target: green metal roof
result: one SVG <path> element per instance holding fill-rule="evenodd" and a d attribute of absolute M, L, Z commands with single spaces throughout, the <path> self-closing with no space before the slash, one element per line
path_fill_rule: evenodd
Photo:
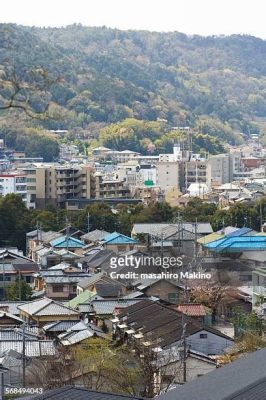
<path fill-rule="evenodd" d="M 95 295 L 95 293 L 91 291 L 85 290 L 85 291 L 81 293 L 77 296 L 71 300 L 66 304 L 68 307 L 75 308 L 79 306 L 77 305 L 84 303 L 88 300 Z"/>
<path fill-rule="evenodd" d="M 215 232 L 208 235 L 202 237 L 197 240 L 197 243 L 203 244 L 207 244 L 223 238 L 224 236 L 224 235 L 220 233 L 215 233 Z"/>

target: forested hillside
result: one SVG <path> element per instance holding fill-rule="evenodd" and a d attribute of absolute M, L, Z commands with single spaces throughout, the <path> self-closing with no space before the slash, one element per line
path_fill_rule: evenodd
<path fill-rule="evenodd" d="M 160 127 L 159 137 L 145 136 L 140 140 L 148 139 L 146 148 L 155 142 L 154 151 L 161 149 L 160 135 L 171 136 L 171 127 L 190 126 L 204 138 L 208 134 L 209 146 L 214 145 L 214 152 L 220 150 L 212 140 L 214 136 L 218 141 L 233 144 L 241 143 L 243 137 L 240 133 L 249 134 L 263 129 L 266 116 L 266 41 L 248 36 L 212 37 L 188 36 L 181 33 L 161 33 L 141 31 L 123 31 L 105 28 L 92 28 L 74 25 L 63 28 L 34 28 L 5 24 L 0 24 L 0 105 L 6 104 L 14 89 L 14 73 L 17 80 L 23 83 L 23 88 L 17 97 L 18 101 L 26 101 L 34 112 L 41 113 L 49 105 L 49 118 L 34 119 L 17 116 L 19 110 L 1 112 L 1 124 L 8 124 L 10 128 L 10 117 L 22 128 L 66 129 L 75 130 L 81 128 L 89 131 L 91 126 L 102 128 L 99 141 L 106 144 L 112 138 L 113 132 L 126 126 L 116 124 L 127 119 L 150 121 L 167 120 Z M 105 125 L 115 124 L 106 131 Z M 142 145 L 139 140 L 136 148 Z M 107 131 L 110 136 L 105 140 Z M 123 136 L 123 130 L 118 135 Z"/>

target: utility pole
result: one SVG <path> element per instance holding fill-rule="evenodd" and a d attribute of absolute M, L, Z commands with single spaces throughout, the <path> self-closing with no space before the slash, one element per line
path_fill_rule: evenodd
<path fill-rule="evenodd" d="M 22 362 L 23 382 L 23 387 L 25 387 L 26 383 L 26 346 L 25 335 L 26 323 L 23 323 L 22 332 Z"/>
<path fill-rule="evenodd" d="M 68 251 L 69 248 L 69 223 L 67 215 L 66 217 L 66 245 Z"/>
<path fill-rule="evenodd" d="M 21 302 L 22 295 L 21 280 L 21 271 L 19 271 L 19 299 Z"/>
<path fill-rule="evenodd" d="M 262 233 L 263 231 L 263 224 L 262 209 L 262 202 L 260 199 L 260 229 Z"/>
<path fill-rule="evenodd" d="M 182 315 L 182 335 L 181 339 L 182 343 L 182 356 L 183 376 L 183 383 L 187 383 L 187 346 L 186 335 L 187 321 L 187 317 L 186 310 L 183 310 Z M 185 279 L 184 299 L 185 304 L 189 303 L 188 289 L 187 284 L 187 279 Z M 189 263 L 189 270 L 191 266 Z"/>
<path fill-rule="evenodd" d="M 187 353 L 186 336 L 186 325 L 187 325 L 185 321 L 186 317 L 186 315 L 182 314 L 182 318 L 183 322 L 182 321 L 183 330 L 182 334 L 183 352 L 182 360 L 183 368 L 183 383 L 186 383 L 187 381 Z"/>
<path fill-rule="evenodd" d="M 87 220 L 87 231 L 89 234 L 90 228 L 90 215 L 88 211 Z"/>
<path fill-rule="evenodd" d="M 194 258 L 193 256 L 194 260 L 197 256 L 197 226 L 198 224 L 197 219 L 196 217 L 195 228 L 195 232 L 194 247 Z"/>
<path fill-rule="evenodd" d="M 4 381 L 4 373 L 2 370 L 0 373 L 0 400 L 4 400 L 5 396 Z"/>

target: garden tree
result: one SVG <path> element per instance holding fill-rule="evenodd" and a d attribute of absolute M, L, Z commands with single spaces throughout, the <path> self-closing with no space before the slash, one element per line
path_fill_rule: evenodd
<path fill-rule="evenodd" d="M 230 225 L 233 226 L 241 227 L 245 226 L 253 228 L 255 230 L 260 230 L 260 201 L 262 204 L 262 220 L 264 220 L 266 215 L 266 206 L 265 197 L 254 204 L 254 202 L 249 204 L 235 204 L 231 206 L 228 210 L 216 210 L 212 216 L 211 221 L 212 225 L 215 230 L 220 229 L 224 226 Z"/>
<path fill-rule="evenodd" d="M 214 322 L 218 313 L 220 308 L 222 308 L 223 303 L 229 295 L 232 296 L 233 292 L 232 287 L 234 283 L 233 276 L 223 271 L 220 273 L 213 273 L 212 279 L 205 282 L 195 280 L 190 286 L 190 290 L 189 294 L 191 302 L 201 303 L 208 307 L 212 310 L 212 318 Z"/>
<path fill-rule="evenodd" d="M 90 230 L 99 229 L 105 230 L 109 232 L 112 232 L 118 229 L 117 219 L 115 214 L 112 211 L 111 207 L 104 203 L 93 203 L 83 210 L 79 212 L 76 223 L 77 227 L 82 230 L 87 231 L 88 227 L 88 215 L 89 213 L 90 225 Z"/>
<path fill-rule="evenodd" d="M 76 376 L 78 377 L 83 386 L 89 389 L 135 396 L 145 396 L 145 398 L 152 398 L 163 389 L 167 392 L 172 382 L 182 382 L 182 370 L 180 361 L 175 362 L 174 353 L 169 351 L 162 357 L 159 353 L 140 345 L 120 345 L 112 343 L 108 339 L 98 338 L 91 338 L 81 342 L 81 343 L 71 347 L 58 346 L 56 355 L 42 360 L 35 360 L 27 370 L 27 385 L 35 387 L 41 387 L 48 389 L 74 384 Z M 167 376 L 167 381 L 163 378 Z"/>
<path fill-rule="evenodd" d="M 30 215 L 30 211 L 26 207 L 24 203 L 19 195 L 9 194 L 4 197 L 0 198 L 0 246 L 3 247 L 12 246 L 16 246 L 21 249 L 25 249 L 26 240 L 25 233 L 30 230 L 31 226 Z"/>
<path fill-rule="evenodd" d="M 123 346 L 111 344 L 106 340 L 96 338 L 92 340 L 83 341 L 83 343 L 73 348 L 73 358 L 79 363 L 81 374 L 83 378 L 83 384 L 87 387 L 97 390 L 105 390 L 117 393 L 132 395 L 140 395 L 146 398 L 152 398 L 162 390 L 162 387 L 166 392 L 173 381 L 182 381 L 181 375 L 181 362 L 174 363 L 174 353 L 169 350 L 162 358 L 159 352 L 153 351 L 153 347 L 146 347 L 140 344 L 134 343 Z M 166 374 L 168 377 L 168 381 L 163 380 Z"/>
<path fill-rule="evenodd" d="M 137 214 L 134 218 L 134 222 L 142 223 L 147 222 L 172 222 L 174 218 L 175 214 L 175 209 L 165 202 L 159 202 L 161 203 L 156 203 L 145 208 Z"/>
<path fill-rule="evenodd" d="M 241 357 L 242 357 L 248 353 L 253 352 L 262 348 L 266 348 L 266 341 L 264 337 L 254 332 L 249 331 L 244 333 L 241 337 L 236 340 L 234 346 L 229 349 L 226 353 L 222 355 L 217 357 L 217 360 L 220 365 L 222 365 L 230 363 Z"/>
<path fill-rule="evenodd" d="M 116 208 L 117 213 L 116 215 L 118 223 L 118 231 L 122 233 L 130 236 L 133 224 L 133 220 L 136 213 L 136 207 L 134 206 L 130 206 L 122 204 L 118 204 Z"/>
<path fill-rule="evenodd" d="M 109 341 L 99 338 L 94 338 L 96 339 L 83 341 L 83 343 L 73 348 L 73 357 L 76 362 L 78 362 L 80 371 L 82 376 L 83 384 L 90 389 L 99 390 L 107 390 L 111 392 L 118 392 L 132 395 L 137 394 L 137 391 L 142 380 L 140 367 L 139 369 L 138 363 L 131 354 L 124 349 L 112 346 Z"/>
<path fill-rule="evenodd" d="M 216 212 L 217 208 L 216 204 L 208 203 L 204 202 L 201 198 L 195 197 L 189 200 L 185 208 L 180 210 L 181 215 L 182 215 L 184 220 L 187 221 L 191 221 L 206 222 L 210 222 L 212 215 Z"/>
<path fill-rule="evenodd" d="M 8 285 L 5 289 L 5 296 L 8 301 L 13 301 L 20 300 L 25 301 L 30 299 L 32 294 L 32 289 L 30 285 L 26 283 L 22 276 L 21 278 L 16 279 L 15 283 Z"/>
<path fill-rule="evenodd" d="M 52 211 L 44 210 L 39 210 L 41 211 L 36 211 L 34 212 L 35 216 L 33 217 L 31 221 L 34 226 L 35 226 L 39 225 L 42 230 L 47 231 L 51 230 L 53 231 L 57 231 L 64 227 L 58 223 L 57 213 L 56 210 Z"/>
<path fill-rule="evenodd" d="M 265 320 L 264 322 L 262 318 L 259 318 L 255 312 L 250 313 L 246 314 L 237 308 L 233 311 L 232 323 L 233 322 L 235 329 L 235 335 L 239 337 L 241 337 L 247 333 L 249 332 L 260 336 L 263 334 L 265 327 Z"/>
<path fill-rule="evenodd" d="M 41 387 L 45 390 L 61 387 L 67 384 L 72 385 L 74 384 L 74 375 L 77 370 L 76 366 L 69 347 L 59 346 L 58 345 L 56 353 L 53 357 L 50 356 L 40 359 L 39 358 L 33 359 L 29 367 L 27 367 L 26 374 L 26 380 L 27 386 L 32 387 Z"/>

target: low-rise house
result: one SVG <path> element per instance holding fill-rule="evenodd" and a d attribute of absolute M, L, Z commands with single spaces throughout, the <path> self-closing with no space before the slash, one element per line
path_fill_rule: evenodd
<path fill-rule="evenodd" d="M 54 266 L 47 270 L 42 270 L 37 274 L 35 274 L 34 288 L 37 292 L 42 291 L 48 297 L 53 299 L 62 300 L 67 300 L 71 299 L 76 296 L 77 292 L 77 286 L 78 282 L 90 276 L 89 274 L 76 268 L 64 263 Z"/>
<path fill-rule="evenodd" d="M 113 329 L 114 335 L 124 342 L 130 341 L 134 344 L 135 340 L 139 344 L 153 348 L 160 347 L 161 351 L 169 352 L 170 350 L 174 352 L 178 351 L 184 340 L 184 333 L 186 337 L 186 342 L 189 349 L 207 355 L 214 355 L 223 354 L 224 351 L 233 345 L 233 339 L 217 330 L 209 327 L 200 325 L 191 318 L 187 318 L 185 324 L 181 313 L 154 301 L 148 300 L 143 300 L 121 311 L 117 316 L 118 321 L 114 323 Z"/>
<path fill-rule="evenodd" d="M 210 325 L 211 323 L 211 311 L 201 304 L 192 303 L 188 303 L 186 304 L 181 304 L 177 306 L 177 311 L 178 311 L 192 319 L 196 321 L 201 325 Z"/>
<path fill-rule="evenodd" d="M 85 400 L 142 400 L 142 398 L 138 396 L 124 395 L 109 393 L 86 389 L 81 387 L 69 386 L 65 386 L 61 388 L 58 388 L 46 391 L 44 393 L 28 397 L 19 397 L 20 400 L 51 400 L 49 399 L 58 400 L 66 399 Z"/>
<path fill-rule="evenodd" d="M 88 303 L 95 299 L 102 299 L 102 298 L 93 292 L 88 290 L 85 290 L 85 291 L 76 296 L 67 303 L 66 305 L 70 307 L 75 309 L 78 308 L 79 305 L 84 303 Z"/>
<path fill-rule="evenodd" d="M 208 400 L 242 400 L 246 399 L 259 400 L 265 399 L 266 387 L 265 360 L 266 356 L 266 349 L 262 349 L 254 352 L 214 371 L 206 375 L 184 385 L 175 388 L 163 394 L 159 395 L 156 399 L 161 400 L 197 400 L 201 399 Z"/>
<path fill-rule="evenodd" d="M 25 355 L 28 357 L 38 357 L 51 356 L 55 355 L 56 351 L 54 343 L 52 340 L 41 340 L 35 332 L 35 328 L 30 329 L 28 326 L 24 333 L 21 328 L 12 329 L 14 328 L 8 328 L 0 330 L 0 354 L 1 354 L 9 350 L 13 350 L 19 353 L 23 354 L 23 342 L 25 342 Z"/>
<path fill-rule="evenodd" d="M 37 264 L 19 252 L 15 249 L 0 249 L 0 298 L 4 298 L 4 292 L 6 287 L 20 279 L 24 279 L 29 284 L 33 282 L 33 274 L 40 270 Z"/>
<path fill-rule="evenodd" d="M 77 319 L 75 322 L 75 320 L 65 321 L 57 321 L 50 323 L 47 324 L 42 327 L 42 331 L 43 331 L 47 339 L 51 339 L 52 340 L 57 338 L 60 334 L 65 332 L 75 325 L 81 320 Z"/>
<path fill-rule="evenodd" d="M 5 311 L 0 311 L 0 327 L 11 327 L 20 326 L 22 323 L 23 325 L 23 320 L 17 316 L 14 315 Z"/>
<path fill-rule="evenodd" d="M 266 299 L 266 266 L 264 267 L 257 268 L 253 271 L 252 276 L 252 284 L 253 282 L 252 289 L 252 301 L 253 307 L 265 303 Z"/>
<path fill-rule="evenodd" d="M 131 237 L 136 238 L 140 235 L 145 236 L 150 240 L 157 241 L 163 244 L 163 242 L 172 242 L 172 246 L 179 252 L 186 255 L 191 256 L 194 254 L 195 243 L 195 239 L 203 237 L 212 233 L 214 231 L 209 223 L 197 223 L 187 222 L 178 224 L 166 223 L 134 223 L 131 233 Z"/>
<path fill-rule="evenodd" d="M 86 323 L 83 321 L 81 321 L 69 328 L 66 332 L 62 333 L 58 336 L 58 338 L 62 345 L 67 346 L 74 345 L 79 343 L 90 338 L 98 337 L 105 338 L 106 336 L 102 330 L 99 327 L 92 323 Z"/>
<path fill-rule="evenodd" d="M 98 296 L 105 297 L 109 297 L 110 291 L 112 289 L 112 297 L 117 298 L 127 294 L 127 286 L 122 283 L 109 277 L 102 272 L 100 272 L 82 280 L 77 284 L 77 295 L 87 290 L 91 291 L 96 294 L 98 294 L 97 289 L 102 292 Z M 99 285 L 104 285 L 102 287 Z"/>
<path fill-rule="evenodd" d="M 104 248 L 110 250 L 114 251 L 115 253 L 119 253 L 128 251 L 133 250 L 135 245 L 137 245 L 138 241 L 130 237 L 129 237 L 117 232 L 114 232 L 104 237 L 101 243 Z"/>
<path fill-rule="evenodd" d="M 96 323 L 104 321 L 108 329 L 111 330 L 112 326 L 111 321 L 110 321 L 113 316 L 118 314 L 124 309 L 141 301 L 141 299 L 125 299 L 121 298 L 116 300 L 102 299 L 95 298 L 87 302 L 82 303 L 77 307 L 78 311 L 82 314 L 84 318 L 88 318 L 92 321 Z"/>
<path fill-rule="evenodd" d="M 104 238 L 105 237 L 111 233 L 104 230 L 96 229 L 94 230 L 89 232 L 81 236 L 81 240 L 85 242 L 87 244 L 97 244 L 103 240 Z"/>
<path fill-rule="evenodd" d="M 82 255 L 85 244 L 84 242 L 76 238 L 66 235 L 65 236 L 61 236 L 55 239 L 54 239 L 49 243 L 52 248 L 56 250 L 66 249 L 78 255 Z"/>
<path fill-rule="evenodd" d="M 169 301 L 169 302 L 177 304 L 184 301 L 184 293 L 185 287 L 175 281 L 171 281 L 164 279 L 156 280 L 152 280 L 146 279 L 138 283 L 135 282 L 133 285 L 135 289 L 143 293 L 145 297 L 156 297 L 162 300 Z"/>
<path fill-rule="evenodd" d="M 23 304 L 27 303 L 27 301 L 3 301 L 1 302 L 0 303 L 0 310 L 11 314 L 15 316 L 19 316 L 20 315 L 20 311 L 17 307 Z"/>
<path fill-rule="evenodd" d="M 111 250 L 99 248 L 93 248 L 84 254 L 84 257 L 80 259 L 80 262 L 82 269 L 95 273 L 103 271 L 110 269 L 110 262 L 111 258 L 116 256 L 115 252 Z"/>
<path fill-rule="evenodd" d="M 67 263 L 73 266 L 75 266 L 78 261 L 79 261 L 80 257 L 80 256 L 71 251 L 66 249 L 56 250 L 55 250 L 50 247 L 42 247 L 36 251 L 36 259 L 37 263 L 41 265 L 42 268 L 49 268 L 63 262 Z"/>
<path fill-rule="evenodd" d="M 62 234 L 57 232 L 51 231 L 46 232 L 41 230 L 42 229 L 36 229 L 36 230 L 29 232 L 26 234 L 27 250 L 27 256 L 34 261 L 37 262 L 37 257 L 36 252 L 42 248 L 46 246 L 50 247 L 49 246 L 49 242 L 54 239 L 59 237 L 63 235 Z"/>
<path fill-rule="evenodd" d="M 18 308 L 20 311 L 20 316 L 25 322 L 36 324 L 39 328 L 50 322 L 59 321 L 57 320 L 66 321 L 72 320 L 76 321 L 79 317 L 80 313 L 78 311 L 64 305 L 51 299 L 45 298 L 38 300 L 26 303 L 22 305 L 18 306 Z"/>

